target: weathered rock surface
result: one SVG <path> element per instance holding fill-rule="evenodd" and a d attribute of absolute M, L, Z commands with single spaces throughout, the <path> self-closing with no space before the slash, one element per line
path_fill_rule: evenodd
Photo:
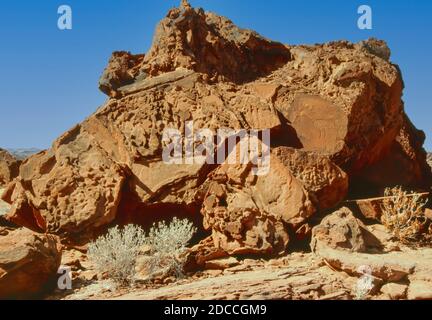
<path fill-rule="evenodd" d="M 9 183 L 15 178 L 18 176 L 19 172 L 19 167 L 21 163 L 21 161 L 17 159 L 7 151 L 3 149 L 0 149 L 0 186 L 3 186 Z"/>
<path fill-rule="evenodd" d="M 108 286 L 101 282 L 95 282 L 80 289 L 71 294 L 61 297 L 66 300 L 87 299 L 151 300 L 243 300 L 256 299 L 260 300 L 277 299 L 320 299 L 324 300 L 335 299 L 351 299 L 356 279 L 334 271 L 323 265 L 312 254 L 293 254 L 289 256 L 275 260 L 268 261 L 245 259 L 236 263 L 223 270 L 206 270 L 191 277 L 168 284 L 137 288 L 132 291 L 118 290 L 106 290 Z"/>
<path fill-rule="evenodd" d="M 396 300 L 405 299 L 407 295 L 407 289 L 408 289 L 407 285 L 400 284 L 394 283 L 388 283 L 381 288 L 381 292 L 386 295 L 389 299 L 394 300 Z"/>
<path fill-rule="evenodd" d="M 2 216 L 7 213 L 10 209 L 10 205 L 0 199 L 0 216 Z M 3 190 L 1 187 L 0 190 L 0 196 L 3 192 Z"/>
<path fill-rule="evenodd" d="M 111 97 L 97 112 L 55 141 L 52 148 L 26 159 L 20 169 L 19 177 L 9 185 L 3 197 L 12 207 L 7 217 L 12 222 L 32 229 L 61 235 L 69 240 L 90 237 L 112 223 L 147 221 L 180 211 L 197 222 L 203 212 L 205 227 L 211 231 L 215 246 L 229 253 L 278 253 L 284 251 L 288 243 L 288 229 L 305 230 L 309 219 L 318 211 L 332 208 L 345 198 L 348 188 L 357 193 L 377 190 L 389 184 L 400 184 L 427 188 L 432 182 L 430 169 L 426 163 L 426 154 L 422 147 L 424 135 L 415 129 L 405 114 L 401 98 L 403 85 L 399 69 L 389 62 L 389 50 L 383 41 L 371 40 L 356 44 L 342 41 L 313 46 L 288 46 L 265 39 L 251 31 L 239 29 L 228 19 L 185 5 L 172 9 L 159 25 L 150 51 L 144 56 L 121 52 L 114 53 L 100 80 L 100 89 Z M 198 163 L 167 164 L 162 157 L 167 141 L 163 141 L 164 130 L 168 128 L 186 132 L 188 121 L 193 121 L 193 131 L 205 128 L 215 133 L 222 128 L 257 130 L 269 129 L 271 133 L 271 169 L 266 176 L 252 176 L 248 165 L 229 166 Z"/>
<path fill-rule="evenodd" d="M 355 218 L 352 212 L 347 208 L 343 208 L 326 217 L 322 220 L 321 224 L 312 229 L 312 233 L 311 250 L 319 254 L 328 248 L 342 250 L 350 252 L 365 252 L 367 247 L 364 235 L 366 231 L 366 227 L 359 220 Z"/>
<path fill-rule="evenodd" d="M 171 283 L 147 284 L 141 287 L 121 289 L 109 289 L 109 284 L 94 279 L 90 282 L 86 280 L 87 274 L 79 271 L 74 281 L 74 292 L 58 292 L 59 296 L 50 299 L 65 299 L 70 300 L 85 299 L 158 300 L 239 300 L 257 299 L 262 300 L 272 299 L 281 300 L 301 299 L 310 300 L 337 300 L 354 299 L 359 289 L 359 279 L 365 276 L 368 264 L 361 263 L 374 262 L 371 266 L 372 276 L 377 275 L 383 278 L 373 278 L 377 285 L 377 290 L 360 298 L 373 300 L 424 299 L 429 299 L 432 291 L 430 289 L 432 249 L 417 250 L 408 249 L 403 251 L 389 255 L 362 254 L 366 259 L 352 261 L 360 265 L 354 264 L 343 272 L 314 254 L 310 253 L 292 253 L 282 258 L 272 260 L 240 259 L 214 259 L 208 266 L 222 268 L 217 270 L 203 270 L 184 279 L 175 280 Z M 397 268 L 396 261 L 402 262 Z M 381 264 L 380 270 L 376 262 Z M 79 285 L 80 279 L 85 280 Z M 342 253 L 349 255 L 348 251 Z"/>
<path fill-rule="evenodd" d="M 384 204 L 384 200 L 388 200 L 388 197 L 379 197 L 375 198 L 372 198 L 349 201 L 347 204 L 352 210 L 357 212 L 365 218 L 374 220 L 381 221 L 381 217 L 383 212 L 382 208 Z M 414 193 L 407 196 L 412 197 L 419 196 L 423 200 L 427 200 L 430 195 L 429 191 L 422 193 Z"/>
<path fill-rule="evenodd" d="M 49 282 L 55 278 L 61 261 L 61 254 L 57 237 L 50 235 L 41 235 L 25 229 L 8 230 L 1 227 L 0 232 L 0 298 L 23 298 L 34 297 L 43 293 L 47 293 Z"/>

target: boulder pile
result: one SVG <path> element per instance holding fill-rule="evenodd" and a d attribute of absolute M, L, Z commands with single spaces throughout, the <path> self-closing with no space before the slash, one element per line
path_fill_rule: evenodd
<path fill-rule="evenodd" d="M 414 127 L 404 111 L 402 96 L 404 86 L 400 69 L 390 61 L 390 51 L 385 42 L 373 39 L 356 43 L 341 41 L 311 46 L 291 46 L 268 40 L 252 31 L 241 29 L 226 18 L 194 8 L 185 2 L 178 8 L 171 9 L 157 27 L 153 44 L 148 53 L 135 55 L 128 52 L 114 52 L 100 80 L 99 87 L 108 97 L 108 101 L 91 116 L 58 138 L 50 149 L 32 156 L 23 162 L 18 172 L 9 173 L 4 183 L 16 177 L 6 188 L 2 198 L 13 206 L 6 216 L 10 222 L 34 231 L 56 235 L 68 242 L 87 242 L 113 224 L 136 223 L 145 224 L 179 215 L 195 220 L 205 239 L 199 247 L 204 251 L 218 252 L 217 256 L 236 255 L 275 255 L 285 253 L 290 243 L 310 233 L 312 220 L 321 214 L 337 208 L 348 197 L 379 196 L 386 186 L 403 185 L 418 190 L 429 190 L 432 180 L 423 145 L 426 135 Z M 270 171 L 264 175 L 254 175 L 252 163 L 168 163 L 163 159 L 165 129 L 187 130 L 187 123 L 193 123 L 194 132 L 203 128 L 215 133 L 221 128 L 255 131 L 270 130 Z M 349 219 L 347 226 L 336 227 L 341 233 L 327 240 L 319 235 L 326 230 L 316 230 L 316 247 L 322 242 L 340 242 L 350 250 L 360 251 L 365 247 L 360 234 L 361 224 L 342 210 L 343 219 Z M 343 238 L 347 232 L 354 232 L 354 243 Z M 338 225 L 338 216 L 328 218 L 327 224 Z"/>

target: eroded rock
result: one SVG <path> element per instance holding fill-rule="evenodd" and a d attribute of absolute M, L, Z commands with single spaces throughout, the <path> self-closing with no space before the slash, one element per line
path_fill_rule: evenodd
<path fill-rule="evenodd" d="M 61 254 L 58 238 L 54 236 L 37 234 L 27 229 L 16 229 L 18 230 L 9 231 L 4 234 L 0 235 L 0 298 L 24 298 L 35 297 L 41 294 L 46 293 L 50 286 L 50 281 L 55 280 L 61 259 Z"/>
<path fill-rule="evenodd" d="M 348 188 L 359 193 L 378 190 L 389 183 L 428 188 L 432 184 L 431 171 L 426 164 L 426 154 L 422 147 L 424 135 L 413 126 L 404 112 L 402 97 L 403 84 L 399 69 L 388 61 L 389 52 L 385 43 L 373 39 L 357 45 L 344 41 L 312 46 L 289 46 L 268 40 L 251 31 L 238 28 L 228 19 L 184 5 L 170 11 L 157 28 L 152 47 L 146 55 L 133 55 L 127 52 L 114 53 L 100 81 L 100 88 L 111 97 L 97 112 L 56 140 L 51 149 L 32 156 L 23 162 L 17 179 L 9 184 L 2 199 L 13 205 L 7 217 L 12 222 L 32 229 L 61 235 L 68 240 L 92 237 L 112 223 L 151 220 L 166 208 L 185 211 L 194 222 L 200 219 L 199 211 L 203 211 L 206 227 L 214 232 L 214 240 L 222 249 L 231 252 L 283 252 L 288 242 L 287 227 L 292 228 L 300 237 L 307 233 L 309 219 L 318 211 L 334 207 L 345 198 Z M 221 165 L 197 163 L 169 164 L 163 161 L 164 131 L 169 128 L 184 133 L 189 122 L 193 122 L 193 131 L 208 129 L 215 135 L 219 129 L 271 130 L 271 169 L 266 176 L 253 177 L 247 164 L 231 168 Z M 223 182 L 214 179 L 224 175 Z M 224 189 L 214 194 L 215 187 Z"/>
<path fill-rule="evenodd" d="M 21 163 L 21 161 L 17 159 L 7 151 L 3 149 L 0 149 L 0 186 L 3 186 L 9 183 L 15 178 L 18 176 L 19 172 L 19 167 Z"/>

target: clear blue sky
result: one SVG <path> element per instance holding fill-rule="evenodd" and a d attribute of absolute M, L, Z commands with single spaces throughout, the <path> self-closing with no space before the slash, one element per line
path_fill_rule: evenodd
<path fill-rule="evenodd" d="M 23 0 L 0 0 L 0 146 L 12 148 L 27 147 L 48 148 L 55 138 L 92 113 L 105 101 L 106 97 L 97 90 L 98 79 L 112 51 L 117 50 L 127 50 L 136 53 L 146 52 L 151 44 L 154 28 L 170 7 L 176 6 L 180 0 Z M 425 131 L 428 137 L 426 148 L 432 151 L 431 103 L 432 53 L 432 1 L 380 0 L 352 1 L 348 0 L 308 1 L 267 0 L 190 0 L 191 4 L 226 16 L 242 27 L 254 29 L 266 37 L 289 44 L 310 44 L 342 39 L 356 42 L 373 36 L 387 40 L 393 52 L 392 60 L 401 66 L 406 84 L 404 99 L 407 111 L 416 126 Z M 57 27 L 57 8 L 64 3 L 73 8 L 73 31 L 60 31 Z M 373 30 L 367 31 L 357 29 L 357 8 L 363 4 L 371 5 L 373 12 Z"/>

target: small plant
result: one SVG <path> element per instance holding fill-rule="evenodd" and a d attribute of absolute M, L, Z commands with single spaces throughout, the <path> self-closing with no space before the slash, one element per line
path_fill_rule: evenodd
<path fill-rule="evenodd" d="M 135 279 L 137 259 L 140 255 L 143 255 L 143 248 L 149 248 L 146 254 L 146 268 L 150 277 L 172 274 L 178 277 L 182 275 L 186 257 L 187 245 L 196 231 L 192 223 L 187 220 L 180 220 L 175 217 L 169 225 L 164 221 L 154 225 L 147 236 L 141 228 L 133 225 L 129 225 L 122 229 L 115 227 L 109 230 L 107 235 L 101 237 L 89 245 L 87 256 L 95 263 L 97 271 L 112 279 L 116 282 L 125 285 L 133 283 Z"/>
<path fill-rule="evenodd" d="M 173 273 L 175 276 L 179 277 L 183 275 L 183 267 L 186 259 L 185 255 L 188 243 L 196 232 L 196 228 L 193 227 L 193 224 L 186 219 L 182 220 L 175 218 L 169 225 L 164 221 L 160 222 L 152 227 L 146 240 L 146 244 L 151 248 L 149 255 L 148 264 L 149 274 L 156 274 L 160 273 L 165 274 Z"/>
<path fill-rule="evenodd" d="M 110 229 L 106 235 L 99 238 L 94 242 L 89 245 L 87 254 L 90 260 L 94 262 L 98 271 L 103 274 L 106 274 L 115 281 L 122 284 L 130 284 L 134 280 L 136 259 L 140 252 L 140 248 L 144 245 L 146 240 L 145 233 L 141 228 L 133 225 L 128 225 L 121 230 L 117 227 Z"/>
<path fill-rule="evenodd" d="M 385 191 L 385 198 L 383 202 L 382 209 L 383 213 L 381 219 L 383 224 L 396 238 L 402 242 L 408 242 L 414 240 L 416 240 L 421 233 L 424 226 L 424 208 L 428 200 L 422 200 L 422 195 L 404 191 L 401 187 L 396 187 L 394 188 L 387 188 Z"/>

